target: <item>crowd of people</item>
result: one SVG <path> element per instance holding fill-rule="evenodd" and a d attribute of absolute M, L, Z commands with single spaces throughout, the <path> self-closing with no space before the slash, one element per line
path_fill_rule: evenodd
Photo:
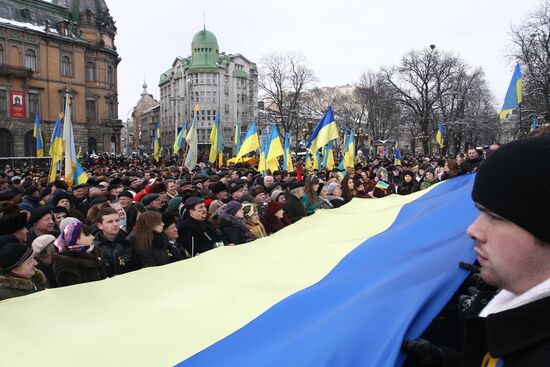
<path fill-rule="evenodd" d="M 330 210 L 347 204 L 354 198 L 375 199 L 390 195 L 407 195 L 429 187 L 437 182 L 476 170 L 484 155 L 491 154 L 496 145 L 485 152 L 470 148 L 466 154 L 453 157 L 405 157 L 399 166 L 393 160 L 379 157 L 369 160 L 360 154 L 356 165 L 341 173 L 338 169 L 314 171 L 302 177 L 294 172 L 277 171 L 262 175 L 254 167 L 240 165 L 215 169 L 200 163 L 194 172 L 182 171 L 175 163 L 156 166 L 140 161 L 137 157 L 127 158 L 105 156 L 89 159 L 85 164 L 91 177 L 87 183 L 69 187 L 60 177 L 49 185 L 46 170 L 31 166 L 24 169 L 8 167 L 0 174 L 0 300 L 30 293 L 46 288 L 59 287 L 102 279 L 152 266 L 159 266 L 193 257 L 220 246 L 236 246 L 269 236 L 319 210 Z"/>

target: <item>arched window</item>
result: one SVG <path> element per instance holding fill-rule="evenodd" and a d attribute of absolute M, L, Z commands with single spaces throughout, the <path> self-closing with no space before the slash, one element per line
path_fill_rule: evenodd
<path fill-rule="evenodd" d="M 25 53 L 25 68 L 35 71 L 37 70 L 37 61 L 36 54 L 34 50 L 28 49 Z"/>
<path fill-rule="evenodd" d="M 71 60 L 69 56 L 65 55 L 66 56 L 62 56 L 61 63 L 61 75 L 64 76 L 68 77 L 72 76 L 72 65 Z"/>
<path fill-rule="evenodd" d="M 87 62 L 85 66 L 85 80 L 88 81 L 95 81 L 95 67 L 94 63 L 90 62 Z"/>
<path fill-rule="evenodd" d="M 14 156 L 13 151 L 13 145 L 14 143 L 13 136 L 8 129 L 0 129 L 0 140 L 3 144 L 0 144 L 0 157 L 10 157 Z"/>
<path fill-rule="evenodd" d="M 24 145 L 25 157 L 35 157 L 36 155 L 36 143 L 35 139 L 33 135 L 33 130 L 29 130 L 25 135 L 24 140 Z"/>

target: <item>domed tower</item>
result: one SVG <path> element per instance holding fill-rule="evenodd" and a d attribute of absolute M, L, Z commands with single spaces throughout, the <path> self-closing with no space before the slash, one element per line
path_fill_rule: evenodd
<path fill-rule="evenodd" d="M 219 46 L 215 35 L 204 28 L 204 29 L 195 34 L 192 41 L 191 48 L 192 49 L 191 62 L 189 66 L 189 72 L 217 72 L 217 69 L 219 57 Z"/>

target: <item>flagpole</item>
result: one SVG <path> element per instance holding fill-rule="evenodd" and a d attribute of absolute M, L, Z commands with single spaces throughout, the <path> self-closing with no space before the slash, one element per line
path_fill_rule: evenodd
<path fill-rule="evenodd" d="M 520 102 L 519 104 L 518 102 L 519 115 L 519 119 L 520 133 L 520 137 L 522 137 L 527 134 L 523 131 L 522 118 L 522 102 Z"/>

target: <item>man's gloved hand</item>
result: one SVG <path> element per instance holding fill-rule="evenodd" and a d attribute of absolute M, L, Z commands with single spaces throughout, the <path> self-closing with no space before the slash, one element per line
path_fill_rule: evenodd
<path fill-rule="evenodd" d="M 422 339 L 417 339 L 413 340 L 404 340 L 401 350 L 409 355 L 409 357 L 419 364 L 426 366 L 436 367 L 443 366 L 444 361 L 445 357 L 443 350 L 429 341 Z"/>

